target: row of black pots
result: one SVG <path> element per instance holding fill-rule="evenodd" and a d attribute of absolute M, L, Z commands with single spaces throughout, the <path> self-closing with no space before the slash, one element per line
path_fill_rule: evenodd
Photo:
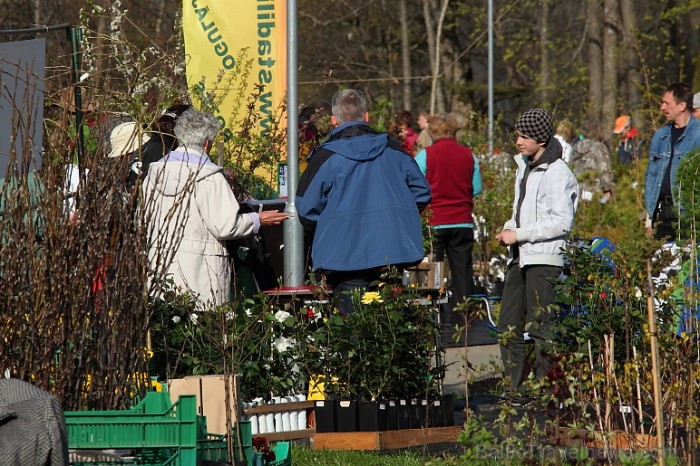
<path fill-rule="evenodd" d="M 315 412 L 316 432 L 333 432 L 384 431 L 454 426 L 454 400 L 453 395 L 444 395 L 438 398 L 429 400 L 423 399 L 372 401 L 340 400 L 315 400 Z"/>

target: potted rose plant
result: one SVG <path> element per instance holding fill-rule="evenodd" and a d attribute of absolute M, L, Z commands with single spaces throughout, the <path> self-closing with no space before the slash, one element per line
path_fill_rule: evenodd
<path fill-rule="evenodd" d="M 307 310 L 295 318 L 297 363 L 308 378 L 319 377 L 324 383 L 325 398 L 322 408 L 327 410 L 331 404 L 341 413 L 336 419 L 347 421 L 353 426 L 356 409 L 363 414 L 358 422 L 360 430 L 385 430 L 387 426 L 386 416 L 389 411 L 395 416 L 400 403 L 395 400 L 416 398 L 423 399 L 438 392 L 438 380 L 444 375 L 444 367 L 435 365 L 433 361 L 437 331 L 437 306 L 433 300 L 421 294 L 417 289 L 398 284 L 395 273 L 372 285 L 365 293 L 355 293 L 352 297 L 355 304 L 353 314 L 341 317 L 327 300 L 319 300 L 327 303 Z M 317 425 L 317 428 L 347 430 L 352 427 Z M 394 428 L 398 426 L 397 419 L 390 419 L 388 425 Z M 317 409 L 317 421 L 321 421 L 321 411 Z M 369 418 L 364 416 L 365 411 L 372 413 Z"/>

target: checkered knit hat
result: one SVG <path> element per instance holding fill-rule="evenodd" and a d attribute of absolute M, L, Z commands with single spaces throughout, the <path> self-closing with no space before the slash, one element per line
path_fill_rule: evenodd
<path fill-rule="evenodd" d="M 538 142 L 542 142 L 547 143 L 550 139 L 553 133 L 553 125 L 550 115 L 544 110 L 539 108 L 535 108 L 529 110 L 522 114 L 515 125 L 515 129 L 524 135 L 529 137 Z"/>

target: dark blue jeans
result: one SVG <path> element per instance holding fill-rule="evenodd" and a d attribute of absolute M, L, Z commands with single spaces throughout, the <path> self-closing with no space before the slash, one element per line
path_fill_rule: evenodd
<path fill-rule="evenodd" d="M 353 312 L 352 294 L 358 290 L 362 292 L 367 289 L 372 282 L 379 280 L 381 273 L 381 268 L 373 268 L 355 271 L 334 271 L 326 272 L 326 281 L 332 287 L 335 306 L 337 307 L 341 315 L 346 316 Z"/>

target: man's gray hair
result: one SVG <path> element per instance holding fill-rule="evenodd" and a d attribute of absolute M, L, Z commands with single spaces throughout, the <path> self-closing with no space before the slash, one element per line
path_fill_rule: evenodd
<path fill-rule="evenodd" d="M 336 120 L 339 125 L 353 121 L 364 121 L 364 114 L 368 111 L 366 97 L 361 91 L 353 89 L 348 89 L 337 92 L 332 99 L 332 112 Z"/>
<path fill-rule="evenodd" d="M 213 141 L 218 133 L 220 126 L 219 122 L 212 113 L 198 111 L 192 107 L 184 112 L 176 121 L 174 129 L 174 134 L 177 138 L 185 147 L 200 148 L 204 145 L 206 141 Z"/>

